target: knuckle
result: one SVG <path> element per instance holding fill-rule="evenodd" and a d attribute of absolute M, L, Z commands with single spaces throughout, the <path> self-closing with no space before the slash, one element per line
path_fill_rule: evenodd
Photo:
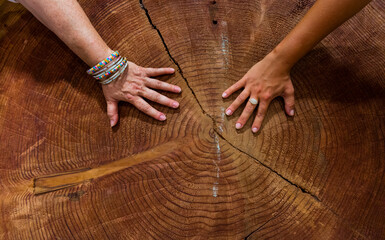
<path fill-rule="evenodd" d="M 295 88 L 290 87 L 292 88 L 287 88 L 285 92 L 286 92 L 286 94 L 290 96 L 293 95 L 294 95 L 295 90 L 293 89 Z"/>
<path fill-rule="evenodd" d="M 132 73 L 137 76 L 140 76 L 144 70 L 143 68 L 139 67 L 133 67 L 132 69 Z"/>
<path fill-rule="evenodd" d="M 264 112 L 258 112 L 257 115 L 258 118 L 264 118 L 265 114 Z"/>
<path fill-rule="evenodd" d="M 261 95 L 262 91 L 261 87 L 257 86 L 258 87 L 254 87 L 253 90 L 254 93 L 258 95 L 257 96 Z"/>
<path fill-rule="evenodd" d="M 132 104 L 137 107 L 140 106 L 137 98 L 132 98 L 130 102 Z"/>
<path fill-rule="evenodd" d="M 294 104 L 287 104 L 286 107 L 290 108 L 288 109 L 293 109 L 294 108 Z"/>
<path fill-rule="evenodd" d="M 132 93 L 135 95 L 139 95 L 143 93 L 143 86 L 137 83 L 133 83 L 135 84 L 132 84 L 131 89 L 132 87 Z"/>
<path fill-rule="evenodd" d="M 139 81 L 144 85 L 145 85 L 149 83 L 150 83 L 151 79 L 147 77 L 139 77 Z"/>
<path fill-rule="evenodd" d="M 271 92 L 267 92 L 263 94 L 261 98 L 263 98 L 261 99 L 266 101 L 271 99 L 272 97 L 272 96 Z"/>
<path fill-rule="evenodd" d="M 148 105 L 146 105 L 142 107 L 143 111 L 146 112 L 150 112 L 151 107 Z"/>
<path fill-rule="evenodd" d="M 135 89 L 134 89 L 130 92 L 134 95 L 139 95 L 139 90 Z"/>
<path fill-rule="evenodd" d="M 135 97 L 134 96 L 130 94 L 126 94 L 126 100 L 129 102 L 134 102 L 135 101 Z"/>
<path fill-rule="evenodd" d="M 238 96 L 238 100 L 243 102 L 244 101 L 245 101 L 247 97 L 246 96 L 241 94 L 241 95 Z"/>
<path fill-rule="evenodd" d="M 156 75 L 158 73 L 158 69 L 156 68 L 151 68 L 146 72 L 148 76 L 149 75 Z"/>
<path fill-rule="evenodd" d="M 158 81 L 155 83 L 156 87 L 161 88 L 163 86 L 163 82 L 159 81 Z"/>
<path fill-rule="evenodd" d="M 113 117 L 115 114 L 113 112 L 109 111 L 107 113 L 108 118 L 109 117 Z"/>
<path fill-rule="evenodd" d="M 242 79 L 238 81 L 232 86 L 235 88 L 240 88 L 244 86 L 245 85 L 245 81 L 247 80 L 244 79 Z"/>
<path fill-rule="evenodd" d="M 295 104 L 294 101 L 293 101 L 286 102 L 287 105 L 292 108 L 292 106 L 293 108 Z"/>
<path fill-rule="evenodd" d="M 159 94 L 155 94 L 153 95 L 153 99 L 155 102 L 159 102 L 161 100 L 161 96 Z"/>

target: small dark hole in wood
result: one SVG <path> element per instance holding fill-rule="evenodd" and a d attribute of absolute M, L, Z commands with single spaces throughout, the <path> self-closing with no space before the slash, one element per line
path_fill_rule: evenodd
<path fill-rule="evenodd" d="M 213 20 L 213 24 L 217 24 L 218 23 L 217 20 Z"/>

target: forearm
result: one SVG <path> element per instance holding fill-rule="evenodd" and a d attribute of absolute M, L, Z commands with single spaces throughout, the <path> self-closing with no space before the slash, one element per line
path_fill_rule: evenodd
<path fill-rule="evenodd" d="M 24 6 L 38 19 L 52 31 L 76 54 L 91 67 L 108 56 L 113 52 L 102 39 L 90 22 L 83 10 L 76 0 L 18 0 Z"/>
<path fill-rule="evenodd" d="M 318 0 L 314 5 L 297 25 L 277 46 L 272 52 L 285 66 L 289 69 L 301 58 L 315 46 L 319 42 L 330 33 L 339 26 L 362 9 L 365 6 L 371 1 L 369 0 Z"/>

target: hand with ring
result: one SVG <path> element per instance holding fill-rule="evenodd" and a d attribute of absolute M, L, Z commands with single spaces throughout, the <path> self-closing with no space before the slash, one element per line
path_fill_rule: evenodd
<path fill-rule="evenodd" d="M 273 99 L 279 96 L 283 96 L 285 103 L 285 107 L 286 113 L 290 116 L 294 116 L 294 89 L 290 77 L 290 68 L 276 58 L 272 52 L 262 60 L 256 64 L 244 75 L 242 79 L 235 83 L 222 94 L 222 98 L 226 98 L 243 87 L 243 90 L 234 101 L 226 110 L 226 115 L 232 115 L 239 107 L 242 103 L 249 99 L 241 115 L 235 125 L 236 129 L 241 129 L 246 123 L 256 108 L 257 108 L 257 114 L 252 125 L 252 132 L 255 133 L 260 129 L 270 103 Z"/>

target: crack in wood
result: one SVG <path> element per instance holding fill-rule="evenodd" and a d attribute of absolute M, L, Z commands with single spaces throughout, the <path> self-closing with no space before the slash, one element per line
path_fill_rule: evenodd
<path fill-rule="evenodd" d="M 291 181 L 283 176 L 275 170 L 270 167 L 259 160 L 253 156 L 234 145 L 230 142 L 223 136 L 219 133 L 217 129 L 214 128 L 214 131 L 225 141 L 231 146 L 236 149 L 240 152 L 247 155 L 248 156 L 253 159 L 258 163 L 264 167 L 268 169 L 287 182 L 291 185 L 296 187 L 296 188 L 300 189 L 302 193 L 310 195 L 310 196 L 316 200 L 316 201 L 321 202 L 319 198 L 314 194 L 305 188 Z"/>
<path fill-rule="evenodd" d="M 193 89 L 190 85 L 187 79 L 184 75 L 182 69 L 179 64 L 171 54 L 169 49 L 165 41 L 161 32 L 153 22 L 150 16 L 148 9 L 144 6 L 143 0 L 139 0 L 140 6 L 145 12 L 148 20 L 154 30 L 156 30 L 163 44 L 168 55 L 172 61 L 178 68 L 178 70 L 195 99 L 201 109 L 203 114 L 210 118 L 212 120 L 214 132 L 222 139 L 227 142 L 230 146 L 253 159 L 258 163 L 272 172 L 282 179 L 286 182 L 300 190 L 304 194 L 309 196 L 328 210 L 344 223 L 349 228 L 355 232 L 362 237 L 366 237 L 364 235 L 357 231 L 348 224 L 334 211 L 320 200 L 317 195 L 316 195 L 300 185 L 293 182 L 288 179 L 261 161 L 236 146 L 226 139 L 221 133 L 222 132 L 219 128 L 214 118 L 209 113 L 205 111 L 203 107 Z M 271 219 L 245 237 L 246 239 L 259 230 L 268 222 L 273 219 Z"/>
<path fill-rule="evenodd" d="M 154 30 L 156 30 L 162 42 L 169 57 L 175 65 L 176 65 L 181 76 L 184 80 L 186 84 L 190 90 L 199 106 L 204 114 L 212 119 L 214 118 L 208 114 L 204 109 L 192 88 L 184 75 L 182 70 L 179 64 L 174 58 L 171 54 L 165 41 L 160 31 L 157 27 L 152 21 L 147 8 L 144 5 L 143 0 L 139 0 L 140 6 L 145 12 L 147 18 Z"/>
<path fill-rule="evenodd" d="M 278 214 L 277 216 L 275 216 L 267 220 L 265 223 L 261 224 L 258 228 L 254 230 L 245 237 L 244 240 L 248 240 L 249 238 L 250 237 L 255 233 L 259 231 L 268 223 L 274 219 L 277 218 Z"/>
<path fill-rule="evenodd" d="M 237 147 L 228 141 L 220 132 L 216 122 L 214 118 L 208 113 L 204 109 L 195 93 L 193 89 L 190 85 L 187 79 L 184 75 L 182 70 L 179 64 L 171 54 L 169 49 L 165 41 L 161 32 L 153 22 L 150 16 L 148 9 L 144 6 L 143 0 L 139 0 L 140 6 L 145 12 L 148 20 L 154 30 L 156 30 L 163 44 L 168 55 L 172 61 L 178 68 L 178 70 L 186 83 L 188 87 L 202 111 L 204 115 L 208 116 L 212 120 L 213 124 L 213 128 L 216 134 L 217 134 L 225 141 L 231 146 L 242 153 L 243 153 L 255 160 L 264 167 L 268 169 L 287 182 L 291 185 L 296 187 L 301 190 L 304 194 L 308 194 L 317 201 L 321 202 L 319 198 L 314 194 L 305 188 L 299 185 L 294 183 L 288 179 L 284 177 L 279 173 L 268 166 L 261 161 Z"/>

